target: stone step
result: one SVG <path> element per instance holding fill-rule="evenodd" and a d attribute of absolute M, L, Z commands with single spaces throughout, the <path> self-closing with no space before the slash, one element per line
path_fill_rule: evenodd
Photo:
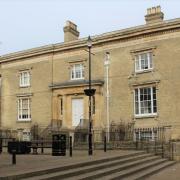
<path fill-rule="evenodd" d="M 157 159 L 157 157 L 152 157 L 146 154 L 147 155 L 139 155 L 138 157 L 134 157 L 128 158 L 121 160 L 117 160 L 113 162 L 109 162 L 101 163 L 93 165 L 87 167 L 83 167 L 77 168 L 72 170 L 72 169 L 66 171 L 54 173 L 42 176 L 36 177 L 34 177 L 33 180 L 40 180 L 45 179 L 43 180 L 64 179 L 72 179 L 72 180 L 81 178 L 80 179 L 85 177 L 85 179 L 89 177 L 90 176 L 94 176 L 96 173 L 96 175 L 100 173 L 100 174 L 109 171 L 113 171 L 117 169 L 120 170 L 125 169 L 138 164 L 140 163 L 144 163 L 148 161 L 151 161 Z M 32 179 L 26 179 L 28 180 L 32 180 Z"/>
<path fill-rule="evenodd" d="M 103 179 L 104 180 L 117 180 L 121 179 L 122 180 L 122 179 L 131 180 L 130 177 L 131 176 L 132 178 L 134 174 L 135 175 L 153 167 L 155 167 L 167 161 L 165 160 L 167 159 L 157 159 L 155 160 L 141 164 L 140 164 L 128 169 L 125 169 L 125 170 L 113 173 L 110 174 L 103 177 Z M 102 179 L 102 177 L 98 178 L 93 178 L 98 180 Z M 88 180 L 90 180 L 90 178 L 85 179 Z"/>
<path fill-rule="evenodd" d="M 127 177 L 128 178 L 123 178 L 123 180 L 143 180 L 148 177 L 166 168 L 175 164 L 177 162 L 173 161 L 166 161 L 160 164 L 155 166 L 156 167 L 151 167 L 151 168 L 138 173 L 132 175 Z"/>
<path fill-rule="evenodd" d="M 26 179 L 30 177 L 38 176 L 51 173 L 59 172 L 63 171 L 63 172 L 70 169 L 74 169 L 84 167 L 98 164 L 108 162 L 112 162 L 118 160 L 118 159 L 121 160 L 131 157 L 136 157 L 136 156 L 145 154 L 144 152 L 140 151 L 138 152 L 131 152 L 124 155 L 108 157 L 109 158 L 100 158 L 96 160 L 91 160 L 84 162 L 80 163 L 76 163 L 64 166 L 62 166 L 50 169 L 41 170 L 33 172 L 26 173 L 18 175 L 15 176 L 16 179 L 21 179 L 25 178 Z M 9 176 L 9 178 L 12 178 L 12 176 Z"/>
<path fill-rule="evenodd" d="M 125 170 L 133 168 L 141 164 L 145 164 L 150 162 L 152 161 L 156 162 L 154 161 L 160 160 L 156 157 L 147 157 L 149 158 L 144 158 L 140 160 L 135 161 L 128 163 L 122 164 L 115 166 L 111 166 L 105 169 L 96 170 L 96 171 L 85 174 L 84 174 L 77 176 L 69 178 L 66 178 L 66 180 L 74 180 L 72 179 L 81 180 L 86 180 L 103 179 L 107 177 L 105 176 L 111 177 L 118 172 L 125 171 Z"/>

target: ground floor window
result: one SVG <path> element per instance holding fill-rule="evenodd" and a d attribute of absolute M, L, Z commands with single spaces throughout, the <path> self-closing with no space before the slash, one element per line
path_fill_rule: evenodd
<path fill-rule="evenodd" d="M 134 91 L 134 98 L 135 116 L 142 116 L 149 115 L 153 115 L 157 113 L 157 109 L 156 94 L 156 87 L 145 87 L 141 88 L 136 88 Z"/>
<path fill-rule="evenodd" d="M 24 120 L 22 121 L 27 120 L 31 120 L 31 116 L 30 103 L 30 98 L 28 98 L 22 97 L 24 98 L 20 98 L 18 101 L 18 119 L 19 121 Z"/>
<path fill-rule="evenodd" d="M 144 129 L 146 130 L 142 129 L 144 130 L 139 129 L 141 130 L 136 130 L 135 133 L 135 139 L 138 140 L 155 140 L 156 137 L 157 139 L 157 131 L 156 131 L 149 129 Z"/>

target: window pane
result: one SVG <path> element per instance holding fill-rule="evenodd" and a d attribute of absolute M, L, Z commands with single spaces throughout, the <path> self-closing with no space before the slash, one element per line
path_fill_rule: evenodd
<path fill-rule="evenodd" d="M 140 65 L 138 56 L 136 56 L 135 59 L 135 70 L 138 70 L 136 71 L 140 70 Z"/>
<path fill-rule="evenodd" d="M 28 98 L 22 98 L 24 99 L 19 99 L 18 103 L 19 105 L 18 106 L 19 110 L 18 108 L 19 116 L 18 117 L 20 120 L 23 119 L 25 120 L 30 118 L 30 106 L 29 102 L 30 102 Z"/>
<path fill-rule="evenodd" d="M 157 112 L 156 97 L 156 89 L 154 86 L 153 88 L 149 87 L 147 88 L 141 88 L 135 89 L 135 114 L 150 114 L 155 113 Z"/>
<path fill-rule="evenodd" d="M 138 95 L 138 89 L 135 89 L 135 114 L 139 114 L 139 108 Z"/>
<path fill-rule="evenodd" d="M 141 139 L 152 139 L 152 131 L 141 131 L 140 133 Z"/>
<path fill-rule="evenodd" d="M 74 71 L 72 71 L 72 76 L 71 76 L 73 80 L 74 78 Z"/>
<path fill-rule="evenodd" d="M 74 79 L 82 79 L 84 76 L 84 68 L 82 64 L 77 64 L 73 65 L 72 70 L 72 72 L 71 75 L 72 73 L 71 78 Z"/>
<path fill-rule="evenodd" d="M 145 61 L 144 65 L 144 69 L 149 69 L 148 64 L 148 53 L 146 53 L 145 56 L 145 60 L 143 61 Z"/>
<path fill-rule="evenodd" d="M 151 69 L 152 67 L 152 53 L 149 53 L 149 63 Z"/>
<path fill-rule="evenodd" d="M 30 73 L 28 72 L 21 72 L 20 75 L 20 86 L 29 86 L 30 84 Z"/>
<path fill-rule="evenodd" d="M 153 87 L 153 112 L 156 113 L 157 112 L 157 108 L 156 95 L 156 89 L 157 88 Z"/>
<path fill-rule="evenodd" d="M 146 52 L 148 53 L 143 53 L 135 56 L 135 70 L 137 71 L 142 70 L 146 70 L 152 68 L 152 53 L 150 52 Z"/>
<path fill-rule="evenodd" d="M 139 103 L 137 102 L 135 102 L 135 114 L 139 114 Z"/>

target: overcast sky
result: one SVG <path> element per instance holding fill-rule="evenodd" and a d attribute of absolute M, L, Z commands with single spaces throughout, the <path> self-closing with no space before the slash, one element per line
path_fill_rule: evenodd
<path fill-rule="evenodd" d="M 153 6 L 161 5 L 161 8 L 165 15 L 165 19 L 180 18 L 180 0 L 0 0 L 0 55 L 9 53 L 40 46 L 62 42 L 63 42 L 63 30 L 66 20 L 70 20 L 77 24 L 80 33 L 80 37 L 85 37 L 89 35 L 94 35 L 135 26 L 145 24 L 144 17 L 146 13 L 146 9 Z"/>

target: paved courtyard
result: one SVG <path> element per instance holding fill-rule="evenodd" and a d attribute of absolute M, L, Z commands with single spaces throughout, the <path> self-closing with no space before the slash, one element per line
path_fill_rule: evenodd
<path fill-rule="evenodd" d="M 12 165 L 12 155 L 10 155 L 6 153 L 2 153 L 0 156 L 0 175 L 2 176 L 13 175 L 22 173 L 35 171 L 52 168 L 63 166 L 70 164 L 84 162 L 92 160 L 100 159 L 104 157 L 111 157 L 131 153 L 134 151 L 118 151 L 120 150 L 107 151 L 106 153 L 102 150 L 97 150 L 93 152 L 93 156 L 88 156 L 88 152 L 84 150 L 80 151 L 73 151 L 73 156 L 71 157 L 70 158 L 68 150 L 66 156 L 51 156 L 51 152 L 45 152 L 45 154 L 31 155 L 33 154 L 25 155 L 17 155 L 17 163 L 16 165 Z"/>
<path fill-rule="evenodd" d="M 180 163 L 178 163 L 165 169 L 156 174 L 151 176 L 148 178 L 146 179 L 149 180 L 180 180 Z"/>
<path fill-rule="evenodd" d="M 17 163 L 16 165 L 12 165 L 12 155 L 9 154 L 4 152 L 5 153 L 0 154 L 0 176 L 7 176 L 24 173 L 42 170 L 52 168 L 78 163 L 83 162 L 100 159 L 104 157 L 104 158 L 111 157 L 119 155 L 126 155 L 134 152 L 132 151 L 113 150 L 105 152 L 102 150 L 97 150 L 93 152 L 93 156 L 88 156 L 88 152 L 84 150 L 85 151 L 73 151 L 73 157 L 71 157 L 70 158 L 68 150 L 66 156 L 51 156 L 51 152 L 45 151 L 45 154 L 31 155 L 33 154 L 27 155 L 17 155 Z M 155 175 L 152 176 L 147 179 L 149 180 L 179 180 L 180 178 L 180 163 L 175 164 L 175 165 L 165 169 Z"/>

